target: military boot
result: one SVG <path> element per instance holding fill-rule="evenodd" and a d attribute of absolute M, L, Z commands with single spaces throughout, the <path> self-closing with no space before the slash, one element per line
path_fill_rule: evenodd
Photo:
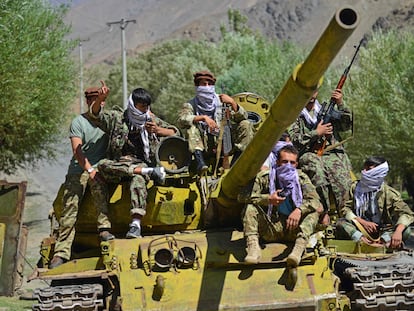
<path fill-rule="evenodd" d="M 244 261 L 247 263 L 253 264 L 257 264 L 259 262 L 261 255 L 261 249 L 259 244 L 259 240 L 257 235 L 246 236 L 247 247 L 246 252 L 247 250 L 247 256 L 246 256 Z"/>
<path fill-rule="evenodd" d="M 306 248 L 307 242 L 304 238 L 298 237 L 300 238 L 297 238 L 294 246 L 292 250 L 292 251 L 287 258 L 287 266 L 293 268 L 298 266 L 301 260 L 303 254 Z"/>
<path fill-rule="evenodd" d="M 204 159 L 203 154 L 201 150 L 196 150 L 194 153 L 195 158 L 197 165 L 197 171 L 199 175 L 201 175 L 205 173 L 208 169 L 208 167 L 205 162 Z"/>

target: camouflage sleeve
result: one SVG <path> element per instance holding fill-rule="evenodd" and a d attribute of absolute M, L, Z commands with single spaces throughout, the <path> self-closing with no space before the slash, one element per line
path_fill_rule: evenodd
<path fill-rule="evenodd" d="M 402 224 L 407 227 L 411 225 L 414 221 L 414 213 L 412 209 L 403 201 L 399 192 L 393 188 L 385 184 L 386 198 L 386 207 L 392 219 L 392 224 Z"/>
<path fill-rule="evenodd" d="M 239 107 L 238 111 L 236 112 L 232 110 L 231 115 L 231 120 L 237 123 L 242 122 L 240 121 L 246 120 L 248 119 L 248 115 L 246 110 L 241 106 L 239 104 L 238 108 Z"/>
<path fill-rule="evenodd" d="M 93 121 L 101 130 L 110 135 L 114 130 L 116 126 L 116 124 L 121 124 L 122 122 L 123 116 L 123 112 L 121 111 L 115 110 L 111 110 L 107 111 L 101 110 L 101 111 L 98 116 L 92 116 Z M 87 116 L 91 116 L 90 112 Z"/>
<path fill-rule="evenodd" d="M 320 198 L 317 192 L 315 187 L 312 183 L 308 176 L 303 172 L 299 170 L 298 169 L 299 179 L 300 183 L 303 197 L 303 201 L 301 206 L 299 207 L 301 210 L 303 215 L 313 212 L 315 212 L 321 205 Z"/>
<path fill-rule="evenodd" d="M 190 128 L 193 124 L 193 121 L 195 116 L 195 112 L 191 104 L 189 103 L 184 103 L 179 113 L 179 116 L 177 120 L 177 126 L 182 129 L 186 129 Z"/>
<path fill-rule="evenodd" d="M 173 129 L 175 131 L 175 135 L 179 135 L 180 132 L 179 132 L 178 128 L 163 120 L 155 115 L 153 115 L 155 119 L 156 120 L 154 120 L 157 125 L 157 126 L 169 129 Z"/>
<path fill-rule="evenodd" d="M 345 195 L 344 204 L 340 209 L 340 217 L 343 217 L 350 221 L 351 221 L 357 217 L 355 213 L 354 212 L 355 208 L 354 207 L 354 192 L 358 181 L 354 181 L 350 188 L 349 192 Z"/>
<path fill-rule="evenodd" d="M 269 170 L 266 170 L 259 172 L 256 177 L 254 182 L 249 201 L 254 204 L 259 206 L 266 207 L 269 205 Z"/>
<path fill-rule="evenodd" d="M 289 127 L 288 132 L 295 147 L 299 150 L 300 154 L 302 154 L 312 149 L 319 137 L 317 134 L 316 130 L 311 130 L 306 127 L 305 122 L 302 118 L 297 118 L 297 120 Z"/>

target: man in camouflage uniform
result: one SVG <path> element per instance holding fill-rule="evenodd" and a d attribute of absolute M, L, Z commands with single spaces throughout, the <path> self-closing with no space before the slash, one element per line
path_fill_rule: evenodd
<path fill-rule="evenodd" d="M 107 196 L 106 187 L 96 168 L 98 161 L 105 157 L 108 144 L 108 137 L 104 132 L 91 122 L 87 113 L 83 113 L 75 118 L 71 123 L 70 128 L 70 137 L 73 154 L 63 186 L 63 209 L 60 217 L 58 221 L 59 225 L 57 239 L 54 250 L 54 256 L 49 264 L 49 268 L 54 268 L 69 260 L 71 256 L 71 249 L 75 235 L 75 225 L 77 218 L 79 207 L 88 185 L 90 189 L 96 209 L 97 217 L 97 225 L 99 232 L 100 238 L 105 241 L 114 239 L 114 236 L 109 232 L 111 225 L 107 216 L 108 212 Z M 109 92 L 109 90 L 102 81 L 103 87 L 93 87 L 86 89 L 85 93 L 86 101 L 89 111 L 98 112 Z"/>
<path fill-rule="evenodd" d="M 375 156 L 367 159 L 364 163 L 364 168 L 361 173 L 361 179 L 353 183 L 342 209 L 342 214 L 345 218 L 339 219 L 336 226 L 338 237 L 345 237 L 371 245 L 377 246 L 379 245 L 391 248 L 398 248 L 410 235 L 411 231 L 409 227 L 414 220 L 414 213 L 411 209 L 402 199 L 399 193 L 394 189 L 386 184 L 384 181 L 389 169 L 388 164 L 384 158 Z"/>
<path fill-rule="evenodd" d="M 155 156 L 156 147 L 159 143 L 159 138 L 178 134 L 178 129 L 157 117 L 150 111 L 150 107 L 152 100 L 150 95 L 144 88 L 136 88 L 131 94 L 128 101 L 128 107 L 124 112 L 117 110 L 112 110 L 108 112 L 101 111 L 98 116 L 96 113 L 94 116 L 98 125 L 104 132 L 108 133 L 110 141 L 110 149 L 108 158 L 100 161 L 98 167 L 104 178 L 109 182 L 118 183 L 124 180 L 130 180 L 131 204 L 131 212 L 132 221 L 129 226 L 130 228 L 126 235 L 127 238 L 136 238 L 141 237 L 141 219 L 146 214 L 147 182 L 152 178 L 156 183 L 163 184 L 166 175 L 163 167 L 155 167 Z"/>
<path fill-rule="evenodd" d="M 298 148 L 300 156 L 299 161 L 299 167 L 308 175 L 315 186 L 321 199 L 325 212 L 321 223 L 330 224 L 329 214 L 337 218 L 339 207 L 343 205 L 343 200 L 352 183 L 351 174 L 352 167 L 343 145 L 337 143 L 342 141 L 340 136 L 340 132 L 351 130 L 352 124 L 352 115 L 350 111 L 344 104 L 342 100 L 343 95 L 340 89 L 333 90 L 331 100 L 335 100 L 337 109 L 341 114 L 339 120 L 335 120 L 330 123 L 323 124 L 318 118 L 321 112 L 321 106 L 316 98 L 319 93 L 316 91 L 298 118 L 289 129 L 289 134 L 294 145 Z M 329 190 L 331 190 L 334 196 L 336 209 L 330 210 Z"/>
<path fill-rule="evenodd" d="M 198 173 L 201 174 L 207 171 L 208 167 L 205 163 L 203 154 L 206 150 L 211 156 L 213 150 L 218 143 L 218 138 L 223 117 L 223 105 L 229 106 L 230 110 L 231 133 L 233 145 L 233 162 L 241 153 L 249 143 L 253 136 L 253 125 L 248 119 L 247 111 L 237 104 L 233 98 L 226 94 L 216 94 L 215 89 L 215 85 L 216 79 L 212 73 L 208 71 L 201 71 L 194 74 L 194 80 L 196 96 L 187 103 L 183 104 L 177 123 L 187 138 L 189 143 L 189 149 L 196 159 Z"/>
<path fill-rule="evenodd" d="M 271 172 L 264 170 L 257 175 L 249 198 L 239 197 L 239 201 L 249 202 L 242 213 L 243 229 L 247 244 L 247 255 L 244 262 L 251 263 L 258 263 L 261 256 L 261 249 L 259 243 L 259 237 L 267 242 L 290 241 L 295 241 L 295 245 L 287 260 L 287 267 L 296 267 L 300 262 L 310 236 L 314 233 L 322 208 L 318 195 L 308 176 L 296 168 L 297 164 L 298 152 L 295 147 L 287 143 L 278 152 L 276 165 L 271 165 L 275 170 L 275 180 L 270 179 Z M 275 185 L 275 191 L 270 191 L 272 181 Z"/>

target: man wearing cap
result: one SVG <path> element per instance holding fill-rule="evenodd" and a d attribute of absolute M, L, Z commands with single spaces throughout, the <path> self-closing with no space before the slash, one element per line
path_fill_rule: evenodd
<path fill-rule="evenodd" d="M 100 111 L 91 115 L 95 120 L 100 128 L 104 130 L 109 135 L 110 145 L 108 158 L 104 159 L 99 163 L 98 167 L 104 178 L 109 182 L 118 183 L 125 180 L 130 181 L 131 205 L 130 213 L 131 215 L 131 222 L 129 226 L 129 230 L 126 235 L 127 238 L 137 238 L 141 237 L 141 219 L 146 213 L 147 184 L 150 179 L 154 180 L 157 184 L 163 184 L 166 176 L 165 171 L 163 167 L 156 167 L 155 153 L 160 137 L 172 136 L 179 133 L 178 129 L 157 117 L 150 111 L 150 107 L 152 100 L 148 91 L 142 88 L 136 88 L 132 92 L 128 100 L 128 105 L 125 111 L 116 110 L 104 111 Z"/>
<path fill-rule="evenodd" d="M 89 186 L 91 193 L 94 198 L 94 203 L 97 209 L 97 225 L 101 240 L 106 241 L 115 238 L 110 232 L 111 224 L 107 216 L 108 211 L 106 186 L 99 174 L 97 170 L 97 163 L 106 156 L 106 152 L 108 145 L 108 136 L 100 129 L 89 120 L 88 113 L 84 113 L 74 118 L 71 123 L 69 135 L 71 142 L 73 154 L 63 186 L 63 208 L 61 216 L 58 221 L 59 223 L 58 233 L 54 251 L 54 256 L 49 264 L 49 268 L 54 268 L 71 259 L 71 249 L 75 234 L 75 227 L 79 206 L 85 193 L 86 187 Z M 86 101 L 89 111 L 93 112 L 97 112 L 101 109 L 108 94 L 109 90 L 101 80 L 102 87 L 89 87 L 85 92 Z"/>
<path fill-rule="evenodd" d="M 215 88 L 216 77 L 209 71 L 205 70 L 197 72 L 193 75 L 195 87 L 196 96 L 187 103 L 184 104 L 181 110 L 177 121 L 178 125 L 183 131 L 189 143 L 189 151 L 194 154 L 197 165 L 197 170 L 200 175 L 209 169 L 205 162 L 203 153 L 207 151 L 210 155 L 217 144 L 218 135 L 220 130 L 220 124 L 223 117 L 223 105 L 230 107 L 231 136 L 234 141 L 233 148 L 233 161 L 247 146 L 253 136 L 253 127 L 248 118 L 247 112 L 242 107 L 237 104 L 233 98 L 225 94 L 216 95 Z"/>

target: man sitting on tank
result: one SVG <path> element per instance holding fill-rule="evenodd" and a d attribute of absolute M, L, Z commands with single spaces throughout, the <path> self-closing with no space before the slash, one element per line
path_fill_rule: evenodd
<path fill-rule="evenodd" d="M 277 153 L 277 160 L 272 165 L 270 170 L 261 171 L 256 177 L 248 202 L 242 213 L 243 230 L 247 243 L 247 255 L 244 262 L 254 264 L 260 262 L 261 254 L 261 248 L 259 244 L 259 237 L 266 242 L 284 242 L 295 241 L 294 247 L 287 259 L 287 266 L 293 268 L 299 265 L 310 236 L 314 233 L 320 214 L 323 210 L 318 193 L 307 175 L 297 169 L 298 161 L 298 150 L 288 142 L 279 141 L 278 144 L 284 144 Z M 241 201 L 247 201 L 240 197 Z"/>
<path fill-rule="evenodd" d="M 177 124 L 183 132 L 189 143 L 189 150 L 194 156 L 197 163 L 197 170 L 200 175 L 204 173 L 209 169 L 204 159 L 204 153 L 212 154 L 212 150 L 217 147 L 220 129 L 220 124 L 223 117 L 223 105 L 228 106 L 230 110 L 231 136 L 234 140 L 233 149 L 233 162 L 241 153 L 249 143 L 253 136 L 253 125 L 248 119 L 248 115 L 245 109 L 237 104 L 233 98 L 226 94 L 216 94 L 215 87 L 216 77 L 210 72 L 206 70 L 194 73 L 194 80 L 196 96 L 188 102 L 184 103 L 177 120 Z"/>
<path fill-rule="evenodd" d="M 142 88 L 136 88 L 132 92 L 128 100 L 128 105 L 126 111 L 113 110 L 106 112 L 101 110 L 99 115 L 93 115 L 99 127 L 109 135 L 110 145 L 109 157 L 100 161 L 98 166 L 99 170 L 103 176 L 108 182 L 117 183 L 127 180 L 130 182 L 131 204 L 130 214 L 132 219 L 126 237 L 129 238 L 137 238 L 141 237 L 141 219 L 146 213 L 146 207 L 147 191 L 146 184 L 151 179 L 160 184 L 164 183 L 166 175 L 163 167 L 157 167 L 155 161 L 155 151 L 161 137 L 171 136 L 179 133 L 178 129 L 157 117 L 150 111 L 150 107 L 152 100 L 148 91 Z"/>
<path fill-rule="evenodd" d="M 414 213 L 411 209 L 402 199 L 398 191 L 386 184 L 384 180 L 389 170 L 388 164 L 385 158 L 378 156 L 371 156 L 365 160 L 361 174 L 361 179 L 353 183 L 341 211 L 344 218 L 339 219 L 336 225 L 338 238 L 350 238 L 355 241 L 364 243 L 374 246 L 384 246 L 388 248 L 400 248 L 402 244 L 410 235 L 411 231 L 409 227 L 414 220 Z"/>

